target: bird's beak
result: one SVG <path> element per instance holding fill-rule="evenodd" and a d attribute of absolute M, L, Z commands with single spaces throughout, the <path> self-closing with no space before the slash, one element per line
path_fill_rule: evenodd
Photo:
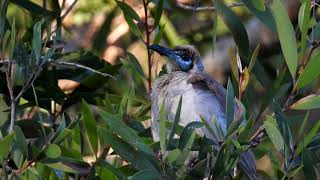
<path fill-rule="evenodd" d="M 177 63 L 177 61 L 181 60 L 181 57 L 176 54 L 175 54 L 174 50 L 158 45 L 151 45 L 149 46 L 148 47 L 148 48 L 155 51 L 161 55 L 162 55 L 166 56 L 172 60 L 176 63 Z"/>

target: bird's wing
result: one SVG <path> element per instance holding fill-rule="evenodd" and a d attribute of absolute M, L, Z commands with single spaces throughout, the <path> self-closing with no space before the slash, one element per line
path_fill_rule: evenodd
<path fill-rule="evenodd" d="M 187 83 L 191 83 L 194 84 L 199 83 L 203 83 L 207 86 L 209 90 L 213 92 L 214 94 L 218 99 L 220 103 L 224 109 L 225 111 L 226 103 L 226 89 L 218 82 L 207 74 L 205 73 L 197 73 L 193 72 L 195 73 L 190 73 L 190 74 L 187 80 Z M 243 114 L 244 114 L 245 110 L 242 104 L 239 100 L 235 98 L 235 119 L 238 120 L 240 119 Z"/>

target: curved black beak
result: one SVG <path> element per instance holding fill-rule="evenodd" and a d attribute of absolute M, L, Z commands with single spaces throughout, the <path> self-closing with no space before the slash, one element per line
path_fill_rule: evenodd
<path fill-rule="evenodd" d="M 161 55 L 167 56 L 168 57 L 172 60 L 176 62 L 176 61 L 181 59 L 181 57 L 176 54 L 175 54 L 174 50 L 158 45 L 152 45 L 148 46 L 148 48 L 155 51 Z"/>

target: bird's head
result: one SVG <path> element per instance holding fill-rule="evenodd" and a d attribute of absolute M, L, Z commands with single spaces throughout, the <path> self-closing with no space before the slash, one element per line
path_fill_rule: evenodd
<path fill-rule="evenodd" d="M 182 71 L 187 72 L 191 70 L 198 72 L 200 72 L 204 70 L 204 68 L 201 62 L 200 58 L 200 54 L 198 50 L 192 46 L 191 45 L 179 46 L 174 49 L 167 48 L 159 45 L 150 45 L 148 48 L 153 50 L 162 55 L 166 56 L 171 60 L 169 61 L 171 66 L 170 68 L 173 72 L 174 70 L 178 71 Z"/>

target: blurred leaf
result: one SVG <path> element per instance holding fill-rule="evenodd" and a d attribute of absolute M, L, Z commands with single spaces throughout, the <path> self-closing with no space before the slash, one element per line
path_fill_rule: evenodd
<path fill-rule="evenodd" d="M 141 76 L 141 77 L 145 79 L 146 78 L 142 68 L 139 62 L 136 57 L 132 54 L 128 52 L 128 59 L 134 68 Z"/>
<path fill-rule="evenodd" d="M 253 55 L 252 55 L 250 63 L 248 68 L 250 72 L 252 70 L 257 60 L 258 55 L 260 50 L 260 44 L 258 44 L 254 51 Z"/>
<path fill-rule="evenodd" d="M 165 101 L 163 101 L 160 109 L 159 126 L 159 132 L 160 144 L 161 154 L 165 154 L 166 150 L 166 128 L 165 124 L 166 118 L 166 108 Z M 157 118 L 156 121 L 158 121 Z"/>
<path fill-rule="evenodd" d="M 3 0 L 2 2 L 1 0 L 0 7 L 0 42 L 2 43 L 5 31 L 6 17 L 7 8 L 9 3 L 9 0 Z"/>
<path fill-rule="evenodd" d="M 117 168 L 115 167 L 107 161 L 105 160 L 99 159 L 97 163 L 98 166 L 105 168 L 109 170 L 119 178 L 117 179 L 126 179 L 126 175 Z"/>
<path fill-rule="evenodd" d="M 269 7 L 267 6 L 265 6 L 265 11 L 261 11 L 256 8 L 253 1 L 256 1 L 254 0 L 241 0 L 251 12 L 265 24 L 274 32 L 277 32 L 276 27 L 276 23 L 271 11 Z"/>
<path fill-rule="evenodd" d="M 28 155 L 28 144 L 24 135 L 20 127 L 19 126 L 15 126 L 16 138 L 15 137 L 16 143 L 16 144 L 21 152 L 22 152 L 23 155 L 26 156 Z"/>
<path fill-rule="evenodd" d="M 0 159 L 3 160 L 5 160 L 3 159 L 7 157 L 5 156 L 8 156 L 9 150 L 11 149 L 14 138 L 16 134 L 15 133 L 11 133 L 0 140 Z"/>
<path fill-rule="evenodd" d="M 143 151 L 147 153 L 152 155 L 154 154 L 152 150 L 146 145 L 136 133 L 136 132 L 127 126 L 119 119 L 118 119 L 112 115 L 107 112 L 103 111 L 99 111 L 98 113 L 101 117 L 106 123 L 110 130 L 119 136 L 126 142 L 133 146 L 133 147 Z"/>
<path fill-rule="evenodd" d="M 303 154 L 303 159 L 302 157 L 303 163 L 303 169 L 305 176 L 308 180 L 317 180 L 317 173 L 315 171 L 314 167 L 315 161 L 314 163 L 315 158 L 312 156 L 312 152 L 310 150 L 306 149 Z"/>
<path fill-rule="evenodd" d="M 318 95 L 312 94 L 310 95 L 309 95 L 299 100 L 290 106 L 290 109 L 305 110 L 309 109 L 313 109 L 320 108 L 320 96 Z"/>
<path fill-rule="evenodd" d="M 52 168 L 63 171 L 64 172 L 74 173 L 82 175 L 86 175 L 89 173 L 91 166 L 91 165 L 85 162 L 69 158 L 64 157 L 60 157 L 58 158 L 47 158 L 40 161 L 42 163 L 51 168 Z"/>
<path fill-rule="evenodd" d="M 61 151 L 59 146 L 55 144 L 49 144 L 45 153 L 47 157 L 52 158 L 56 158 L 60 156 L 61 155 Z"/>
<path fill-rule="evenodd" d="M 305 86 L 307 85 L 319 76 L 320 72 L 318 68 L 319 66 L 320 68 L 320 54 L 319 54 L 314 57 L 310 59 L 310 60 L 307 64 L 305 68 L 302 72 L 297 81 L 297 88 L 300 89 Z"/>
<path fill-rule="evenodd" d="M 181 153 L 180 149 L 173 149 L 175 150 L 170 151 L 167 156 L 166 158 L 169 163 L 172 164 L 177 158 Z"/>
<path fill-rule="evenodd" d="M 265 11 L 266 8 L 264 4 L 264 0 L 251 0 L 251 2 L 255 7 L 257 9 L 261 11 Z"/>
<path fill-rule="evenodd" d="M 269 116 L 267 116 L 263 126 L 264 126 L 270 139 L 274 145 L 277 150 L 279 151 L 283 151 L 284 149 L 284 141 L 282 136 L 278 128 L 276 121 L 273 117 Z"/>
<path fill-rule="evenodd" d="M 202 122 L 205 126 L 207 131 L 214 137 L 218 140 L 216 141 L 223 141 L 225 138 L 225 134 L 224 129 L 223 131 L 220 125 L 215 116 L 212 117 L 211 122 L 207 122 L 207 121 L 204 117 L 200 116 Z"/>
<path fill-rule="evenodd" d="M 89 141 L 90 139 L 90 144 L 92 149 L 96 156 L 96 154 L 98 149 L 98 145 L 97 128 L 97 124 L 95 119 L 87 103 L 83 100 L 82 101 L 81 108 L 82 110 L 84 126 L 85 126 L 86 132 L 88 135 Z"/>
<path fill-rule="evenodd" d="M 185 126 L 179 140 L 179 144 L 178 146 L 180 150 L 182 150 L 189 147 L 191 148 L 193 141 L 193 140 L 195 136 L 195 130 L 196 128 L 200 128 L 204 125 L 200 122 L 196 121 L 192 122 L 191 122 Z M 192 141 L 191 145 L 190 142 L 190 141 Z"/>
<path fill-rule="evenodd" d="M 305 131 L 305 127 L 309 119 L 310 111 L 308 110 L 300 127 L 298 135 L 298 140 L 300 141 L 303 136 L 301 135 L 303 135 Z"/>
<path fill-rule="evenodd" d="M 11 31 L 10 42 L 10 54 L 9 56 L 11 60 L 13 57 L 13 53 L 15 48 L 16 38 L 16 25 L 15 20 L 14 18 L 12 25 Z"/>
<path fill-rule="evenodd" d="M 159 174 L 155 173 L 153 170 L 149 170 L 148 169 L 140 171 L 127 179 L 132 180 L 152 180 L 150 179 L 155 180 L 160 179 Z"/>
<path fill-rule="evenodd" d="M 224 21 L 225 23 L 228 27 L 231 32 L 239 50 L 241 56 L 248 57 L 249 51 L 249 41 L 248 36 L 246 30 L 239 17 L 227 6 L 226 6 L 222 0 L 215 0 L 217 11 Z"/>
<path fill-rule="evenodd" d="M 157 6 L 156 13 L 154 19 L 155 23 L 154 21 L 154 27 L 157 27 L 159 25 L 160 19 L 162 15 L 163 9 L 164 0 L 159 0 Z"/>
<path fill-rule="evenodd" d="M 305 1 L 300 7 L 298 19 L 300 29 L 302 33 L 301 34 L 301 47 L 300 54 L 301 52 L 301 57 L 303 57 L 306 49 L 307 35 L 309 27 L 310 16 L 311 6 L 311 0 L 305 0 Z"/>
<path fill-rule="evenodd" d="M 138 21 L 140 21 L 141 20 L 139 16 L 135 11 L 135 10 L 130 7 L 129 5 L 124 2 L 120 1 L 116 1 L 117 5 L 120 7 L 124 14 L 125 14 L 132 19 L 134 19 Z"/>
<path fill-rule="evenodd" d="M 278 36 L 280 41 L 282 51 L 286 61 L 288 68 L 294 80 L 295 78 L 296 73 L 298 56 L 297 53 L 297 46 L 296 42 L 294 29 L 289 18 L 286 10 L 281 3 L 280 0 L 274 0 L 273 4 L 272 5 L 273 14 L 276 22 L 278 32 Z"/>
<path fill-rule="evenodd" d="M 238 83 L 239 83 L 239 71 L 237 63 L 237 55 L 233 48 L 229 48 L 229 54 L 228 52 L 230 59 L 230 67 L 233 74 L 233 75 Z"/>
<path fill-rule="evenodd" d="M 304 137 L 302 141 L 299 143 L 297 148 L 295 152 L 296 155 L 299 155 L 301 153 L 302 149 L 307 147 L 312 141 L 312 140 L 316 135 L 320 127 L 320 123 L 319 119 L 316 123 L 311 129 Z"/>
<path fill-rule="evenodd" d="M 154 39 L 153 44 L 159 44 L 162 38 L 163 34 L 164 25 L 161 25 L 157 27 L 156 30 L 156 34 Z"/>
<path fill-rule="evenodd" d="M 54 12 L 48 10 L 38 5 L 33 2 L 29 1 L 14 0 L 10 0 L 10 2 L 15 4 L 26 9 L 31 12 L 34 13 L 45 16 L 53 16 L 54 14 Z"/>
<path fill-rule="evenodd" d="M 244 92 L 249 82 L 249 71 L 247 67 L 244 68 L 244 69 L 242 82 L 240 88 L 240 92 Z"/>
<path fill-rule="evenodd" d="M 229 78 L 228 81 L 227 87 L 226 102 L 226 112 L 227 126 L 227 130 L 234 119 L 234 108 L 235 104 L 234 99 L 234 90 L 231 82 Z"/>
<path fill-rule="evenodd" d="M 44 22 L 42 19 L 41 21 L 39 21 L 34 25 L 33 30 L 33 31 L 32 48 L 35 54 L 37 62 L 40 60 L 42 48 L 42 35 L 41 31 L 42 25 Z"/>
<path fill-rule="evenodd" d="M 170 133 L 168 140 L 168 142 L 167 146 L 170 146 L 174 136 L 177 130 L 178 125 L 180 118 L 182 103 L 182 96 L 181 94 L 179 102 L 175 115 L 174 121 L 171 128 Z"/>

